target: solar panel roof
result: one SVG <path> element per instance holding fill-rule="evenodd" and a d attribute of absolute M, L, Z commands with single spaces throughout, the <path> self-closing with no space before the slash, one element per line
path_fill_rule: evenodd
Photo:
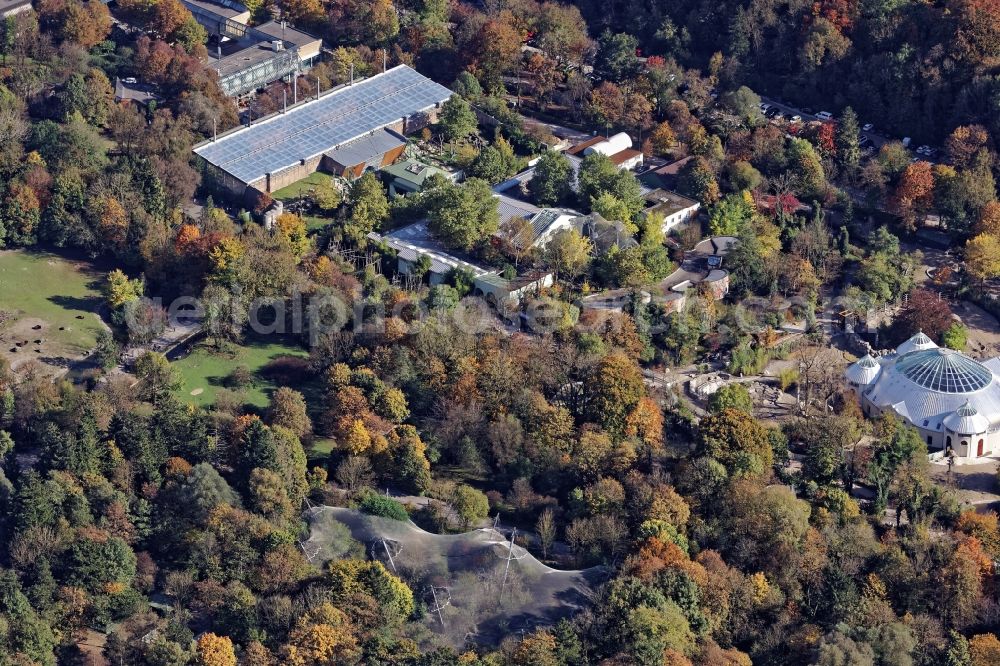
<path fill-rule="evenodd" d="M 403 64 L 388 71 L 334 91 L 290 110 L 196 147 L 193 152 L 245 183 L 251 183 L 265 176 L 322 154 L 346 142 L 444 102 L 451 96 L 452 92 Z"/>

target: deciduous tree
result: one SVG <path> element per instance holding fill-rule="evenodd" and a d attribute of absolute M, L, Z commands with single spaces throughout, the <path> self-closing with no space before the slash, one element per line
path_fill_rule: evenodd
<path fill-rule="evenodd" d="M 967 241 L 965 249 L 966 266 L 973 277 L 979 280 L 991 279 L 1000 275 L 1000 236 L 982 233 Z"/>
<path fill-rule="evenodd" d="M 226 636 L 219 636 L 211 632 L 202 635 L 197 641 L 197 662 L 199 666 L 236 666 L 237 660 L 231 639 Z"/>
<path fill-rule="evenodd" d="M 934 180 L 932 169 L 930 163 L 923 161 L 918 161 L 907 166 L 904 170 L 893 196 L 894 208 L 907 222 L 911 227 L 916 225 L 917 217 L 928 210 L 933 200 Z"/>
<path fill-rule="evenodd" d="M 534 174 L 528 185 L 528 189 L 536 203 L 540 206 L 553 206 L 566 202 L 572 192 L 572 185 L 573 171 L 568 159 L 562 153 L 555 151 L 545 151 L 534 167 Z"/>
<path fill-rule="evenodd" d="M 469 250 L 498 230 L 499 222 L 496 200 L 487 182 L 477 178 L 471 178 L 461 185 L 439 180 L 426 193 L 426 206 L 430 226 L 443 242 L 451 247 Z"/>
<path fill-rule="evenodd" d="M 746 474 L 763 475 L 768 473 L 773 461 L 773 451 L 765 428 L 747 412 L 729 408 L 705 418 L 701 423 L 700 430 L 702 449 L 705 454 L 719 461 L 731 472 L 741 472 Z"/>
<path fill-rule="evenodd" d="M 476 132 L 478 122 L 475 114 L 465 99 L 457 95 L 453 95 L 442 105 L 438 120 L 442 134 L 450 141 L 455 141 L 467 138 Z"/>
<path fill-rule="evenodd" d="M 597 363 L 591 375 L 585 383 L 585 417 L 592 422 L 600 425 L 610 433 L 617 437 L 623 436 L 626 428 L 628 416 L 635 408 L 644 394 L 644 388 L 641 371 L 635 361 L 619 353 L 614 353 L 606 356 Z"/>

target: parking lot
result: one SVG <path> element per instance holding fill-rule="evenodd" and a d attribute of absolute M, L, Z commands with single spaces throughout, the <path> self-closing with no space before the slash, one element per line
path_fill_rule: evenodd
<path fill-rule="evenodd" d="M 827 111 L 808 108 L 798 108 L 769 97 L 761 96 L 762 105 L 778 109 L 784 118 L 785 123 L 790 118 L 798 116 L 803 124 L 810 122 L 825 122 L 836 119 L 836 115 L 826 116 Z M 861 126 L 861 136 L 866 137 L 870 143 L 869 152 L 874 153 L 880 150 L 882 146 L 895 140 L 903 140 L 903 138 L 893 137 L 879 133 L 879 127 L 870 124 L 870 119 L 858 118 Z M 909 149 L 914 152 L 915 158 L 934 163 L 938 161 L 939 152 L 928 146 L 919 146 L 909 145 Z M 776 118 L 768 121 L 775 122 Z M 928 153 L 925 149 L 933 151 Z M 862 148 L 867 148 L 863 144 Z"/>

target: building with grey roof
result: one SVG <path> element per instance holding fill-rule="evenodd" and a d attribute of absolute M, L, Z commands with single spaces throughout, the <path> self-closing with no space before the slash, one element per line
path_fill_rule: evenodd
<path fill-rule="evenodd" d="M 271 192 L 298 181 L 321 168 L 334 171 L 334 158 L 328 157 L 346 144 L 352 144 L 360 154 L 366 150 L 354 141 L 385 129 L 399 136 L 420 129 L 433 122 L 439 108 L 451 95 L 451 91 L 403 64 L 385 72 L 323 93 L 319 98 L 307 101 L 198 145 L 194 149 L 209 179 L 218 187 L 241 197 L 249 187 L 264 192 Z M 392 135 L 382 135 L 380 140 L 389 141 Z M 375 158 L 366 156 L 366 164 Z"/>
<path fill-rule="evenodd" d="M 235 39 L 241 39 L 246 35 L 248 23 L 251 17 L 251 13 L 247 7 L 241 3 L 228 1 L 196 0 L 181 0 L 183 5 L 191 12 L 196 21 L 206 29 L 209 35 L 224 36 Z"/>
<path fill-rule="evenodd" d="M 646 214 L 657 214 L 663 216 L 662 231 L 667 232 L 695 217 L 700 209 L 700 203 L 696 201 L 671 191 L 658 188 L 645 193 L 644 198 L 647 203 Z"/>
<path fill-rule="evenodd" d="M 256 27 L 243 26 L 229 19 L 221 20 L 217 23 L 230 27 L 215 35 L 216 45 L 209 49 L 209 65 L 219 74 L 220 86 L 227 95 L 236 96 L 252 92 L 277 80 L 289 78 L 309 68 L 320 53 L 322 39 L 280 23 L 272 21 Z M 230 36 L 239 32 L 243 33 L 237 37 Z"/>
<path fill-rule="evenodd" d="M 846 369 L 845 380 L 850 390 L 857 395 L 864 413 L 873 419 L 888 411 L 916 428 L 924 439 L 933 458 L 951 454 L 959 461 L 1000 454 L 1000 356 L 981 363 L 955 350 L 939 348 L 924 333 L 918 333 L 898 347 L 896 352 L 875 359 L 867 355 Z"/>
<path fill-rule="evenodd" d="M 427 280 L 431 286 L 442 284 L 453 270 L 464 270 L 473 277 L 473 295 L 483 298 L 504 316 L 526 296 L 537 294 L 543 289 L 553 285 L 553 277 L 551 273 L 536 271 L 510 278 L 504 277 L 499 270 L 477 263 L 472 257 L 448 248 L 436 238 L 426 221 L 421 221 L 385 234 L 371 233 L 367 237 L 374 242 L 383 244 L 395 252 L 397 264 L 396 269 L 400 274 L 407 275 L 414 273 L 423 257 L 430 261 L 427 267 Z"/>
<path fill-rule="evenodd" d="M 294 46 L 297 50 L 301 62 L 308 65 L 320 54 L 322 42 L 320 38 L 301 30 L 289 26 L 286 22 L 272 20 L 253 28 L 258 39 L 264 40 L 265 37 L 269 37 L 273 40 L 281 40 L 288 48 Z"/>
<path fill-rule="evenodd" d="M 406 138 L 400 134 L 389 129 L 382 128 L 329 150 L 324 153 L 331 171 L 336 175 L 351 179 L 358 178 L 368 169 L 377 170 L 395 162 L 404 151 L 406 144 Z"/>
<path fill-rule="evenodd" d="M 309 67 L 320 52 L 322 39 L 292 27 L 285 22 L 270 21 L 259 26 L 250 26 L 251 12 L 245 5 L 234 0 L 182 0 L 183 5 L 191 12 L 196 21 L 204 27 L 215 41 L 214 47 L 209 47 L 209 65 L 219 73 L 221 89 L 228 95 L 236 96 L 251 92 Z"/>
<path fill-rule="evenodd" d="M 467 271 L 475 277 L 487 273 L 489 269 L 476 264 L 472 259 L 447 248 L 431 231 L 426 221 L 420 221 L 382 235 L 374 233 L 369 234 L 369 238 L 378 242 L 383 242 L 397 252 L 399 273 L 410 274 L 422 255 L 430 260 L 429 272 L 431 285 L 439 284 L 452 269 L 461 269 Z"/>
<path fill-rule="evenodd" d="M 116 76 L 114 98 L 117 103 L 137 104 L 145 106 L 154 101 L 160 101 L 161 97 L 158 94 L 156 86 L 149 84 L 135 82 L 132 78 L 128 83 Z"/>
<path fill-rule="evenodd" d="M 523 249 L 531 247 L 540 248 L 545 246 L 555 235 L 561 231 L 573 229 L 575 222 L 582 216 L 578 212 L 567 209 L 545 208 L 533 214 L 523 218 L 526 223 L 521 231 L 511 240 L 518 248 Z"/>
<path fill-rule="evenodd" d="M 500 222 L 502 223 L 513 218 L 520 218 L 529 219 L 542 210 L 537 206 L 503 194 L 493 194 L 497 200 L 498 214 Z"/>

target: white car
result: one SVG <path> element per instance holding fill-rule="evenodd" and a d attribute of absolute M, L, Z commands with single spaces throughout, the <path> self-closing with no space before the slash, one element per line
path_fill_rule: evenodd
<path fill-rule="evenodd" d="M 802 121 L 802 119 L 800 115 L 797 114 L 790 116 L 789 121 L 792 123 L 798 123 Z"/>
<path fill-rule="evenodd" d="M 823 121 L 829 121 L 833 119 L 833 114 L 827 111 L 821 111 L 816 114 L 817 118 Z"/>
<path fill-rule="evenodd" d="M 136 84 L 138 80 L 134 77 L 127 77 L 122 80 L 124 84 Z"/>
<path fill-rule="evenodd" d="M 871 123 L 865 123 L 862 127 L 862 131 L 866 132 L 870 132 L 874 130 L 874 125 Z"/>
<path fill-rule="evenodd" d="M 760 106 L 760 110 L 762 113 L 768 111 L 771 107 L 771 105 L 767 103 L 761 103 Z"/>
<path fill-rule="evenodd" d="M 926 145 L 922 145 L 917 148 L 915 152 L 922 155 L 928 156 L 932 153 L 932 149 Z"/>

